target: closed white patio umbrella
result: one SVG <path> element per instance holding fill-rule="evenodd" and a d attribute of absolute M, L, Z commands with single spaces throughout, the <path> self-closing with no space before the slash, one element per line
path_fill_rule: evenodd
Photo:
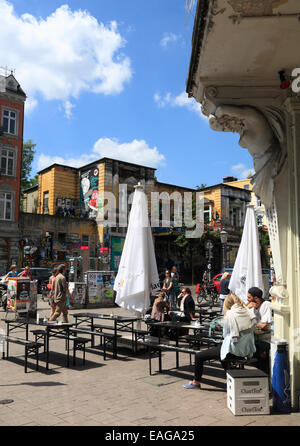
<path fill-rule="evenodd" d="M 259 238 L 255 213 L 253 205 L 248 205 L 246 215 L 242 237 L 229 285 L 229 290 L 235 294 L 246 303 L 247 301 L 247 297 L 248 289 L 252 287 L 257 287 L 264 291 L 261 263 Z"/>
<path fill-rule="evenodd" d="M 115 282 L 114 289 L 117 293 L 115 303 L 128 311 L 142 314 L 146 312 L 150 305 L 150 291 L 158 290 L 160 287 L 154 248 L 151 229 L 149 225 L 147 197 L 143 190 L 143 186 L 139 184 L 135 189 L 128 227 L 117 276 Z"/>

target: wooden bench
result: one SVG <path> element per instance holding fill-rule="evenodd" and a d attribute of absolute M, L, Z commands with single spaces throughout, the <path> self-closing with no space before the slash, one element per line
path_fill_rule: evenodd
<path fill-rule="evenodd" d="M 73 333 L 77 334 L 78 333 L 87 334 L 91 335 L 91 344 L 93 348 L 94 344 L 93 340 L 94 336 L 99 336 L 101 339 L 101 346 L 102 344 L 102 337 L 103 339 L 103 357 L 105 361 L 106 359 L 106 349 L 107 345 L 112 345 L 113 351 L 113 357 L 117 360 L 116 338 L 120 338 L 122 336 L 120 335 L 115 336 L 115 334 L 107 333 L 100 331 L 95 330 L 93 331 L 88 328 L 70 328 L 70 332 Z M 86 339 L 84 339 L 88 342 L 90 340 Z"/>
<path fill-rule="evenodd" d="M 87 339 L 74 336 L 70 335 L 68 340 L 73 342 L 73 365 L 76 365 L 76 351 L 83 351 L 83 364 L 85 364 L 85 346 L 88 341 Z M 46 330 L 45 330 L 38 329 L 30 331 L 34 334 L 35 338 L 35 342 L 38 342 L 38 340 L 43 339 L 44 353 L 46 350 Z M 65 339 L 67 342 L 67 337 L 62 334 L 58 334 L 54 336 L 61 339 Z"/>
<path fill-rule="evenodd" d="M 135 338 L 135 353 L 137 353 L 138 348 L 137 350 L 138 341 L 142 340 L 143 342 L 145 339 L 145 337 L 149 335 L 149 334 L 148 330 L 136 329 L 133 330 L 133 331 Z"/>
<path fill-rule="evenodd" d="M 2 354 L 3 359 L 8 359 L 9 357 L 9 343 L 15 343 L 13 344 L 23 345 L 25 348 L 25 368 L 24 370 L 26 374 L 27 372 L 27 368 L 28 356 L 30 353 L 34 353 L 36 357 L 36 370 L 38 370 L 39 363 L 38 360 L 39 348 L 43 346 L 44 344 L 39 343 L 9 336 L 4 336 L 4 340 L 6 343 L 6 356 L 5 358 L 5 353 L 3 348 L 3 356 Z"/>
<path fill-rule="evenodd" d="M 134 352 L 137 353 L 137 346 L 138 342 L 140 339 L 144 340 L 145 336 L 149 335 L 149 333 L 147 330 L 126 328 L 122 327 L 121 332 L 133 333 L 134 335 Z M 101 334 L 105 329 L 111 330 L 114 330 L 114 327 L 108 325 L 102 324 L 94 324 L 93 327 L 97 332 L 98 329 Z M 92 337 L 92 346 L 93 344 L 93 335 Z M 118 337 L 121 335 L 117 335 Z"/>
<path fill-rule="evenodd" d="M 172 345 L 157 343 L 145 340 L 146 341 L 140 341 L 140 343 L 148 348 L 149 370 L 149 374 L 152 375 L 152 370 L 151 361 L 153 353 L 158 353 L 159 357 L 159 372 L 162 373 L 162 351 L 172 351 L 176 352 L 176 368 L 180 367 L 179 366 L 179 353 L 186 353 L 190 355 L 190 365 L 191 363 L 191 355 L 196 355 L 200 351 L 192 348 Z"/>
<path fill-rule="evenodd" d="M 36 330 L 31 330 L 31 332 L 35 337 L 35 342 L 37 342 L 42 339 L 43 340 L 44 348 L 44 353 L 46 350 L 46 331 L 41 329 L 34 329 Z"/>
<path fill-rule="evenodd" d="M 236 368 L 240 369 L 244 369 L 244 366 L 247 365 L 253 365 L 257 363 L 258 362 L 257 358 L 253 357 L 254 358 L 245 358 L 247 357 L 243 358 L 231 359 L 228 364 L 228 369 L 236 369 Z"/>

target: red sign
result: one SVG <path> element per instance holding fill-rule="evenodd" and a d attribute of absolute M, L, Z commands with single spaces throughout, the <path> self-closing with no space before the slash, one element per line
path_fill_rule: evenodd
<path fill-rule="evenodd" d="M 89 250 L 90 249 L 89 246 L 80 246 L 80 249 L 83 250 Z"/>
<path fill-rule="evenodd" d="M 109 248 L 107 247 L 101 247 L 100 249 L 100 253 L 106 253 L 107 254 L 109 250 Z"/>

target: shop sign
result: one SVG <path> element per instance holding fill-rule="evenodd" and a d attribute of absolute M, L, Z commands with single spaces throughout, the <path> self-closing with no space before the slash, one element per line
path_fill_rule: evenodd
<path fill-rule="evenodd" d="M 72 250 L 75 249 L 73 250 L 77 249 L 81 249 L 81 244 L 79 243 L 72 243 L 68 244 L 68 249 Z"/>
<path fill-rule="evenodd" d="M 57 240 L 54 240 L 53 243 L 53 250 L 60 251 L 67 251 L 67 244 L 65 242 L 61 242 Z"/>
<path fill-rule="evenodd" d="M 123 248 L 125 240 L 125 238 L 121 237 L 111 237 L 111 270 L 113 271 L 117 271 L 120 263 Z"/>
<path fill-rule="evenodd" d="M 72 234 L 72 233 L 67 235 L 67 239 L 70 243 L 75 244 L 80 244 L 81 242 L 79 234 L 74 234 L 76 233 Z"/>
<path fill-rule="evenodd" d="M 91 248 L 88 246 L 80 246 L 80 249 L 83 250 L 88 250 Z"/>

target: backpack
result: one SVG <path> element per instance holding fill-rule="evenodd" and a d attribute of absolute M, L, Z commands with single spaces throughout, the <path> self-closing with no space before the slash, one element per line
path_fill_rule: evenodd
<path fill-rule="evenodd" d="M 217 330 L 221 330 L 223 327 L 223 317 L 217 317 L 213 319 L 212 320 L 209 325 L 209 337 L 211 337 L 213 332 L 217 329 Z"/>

